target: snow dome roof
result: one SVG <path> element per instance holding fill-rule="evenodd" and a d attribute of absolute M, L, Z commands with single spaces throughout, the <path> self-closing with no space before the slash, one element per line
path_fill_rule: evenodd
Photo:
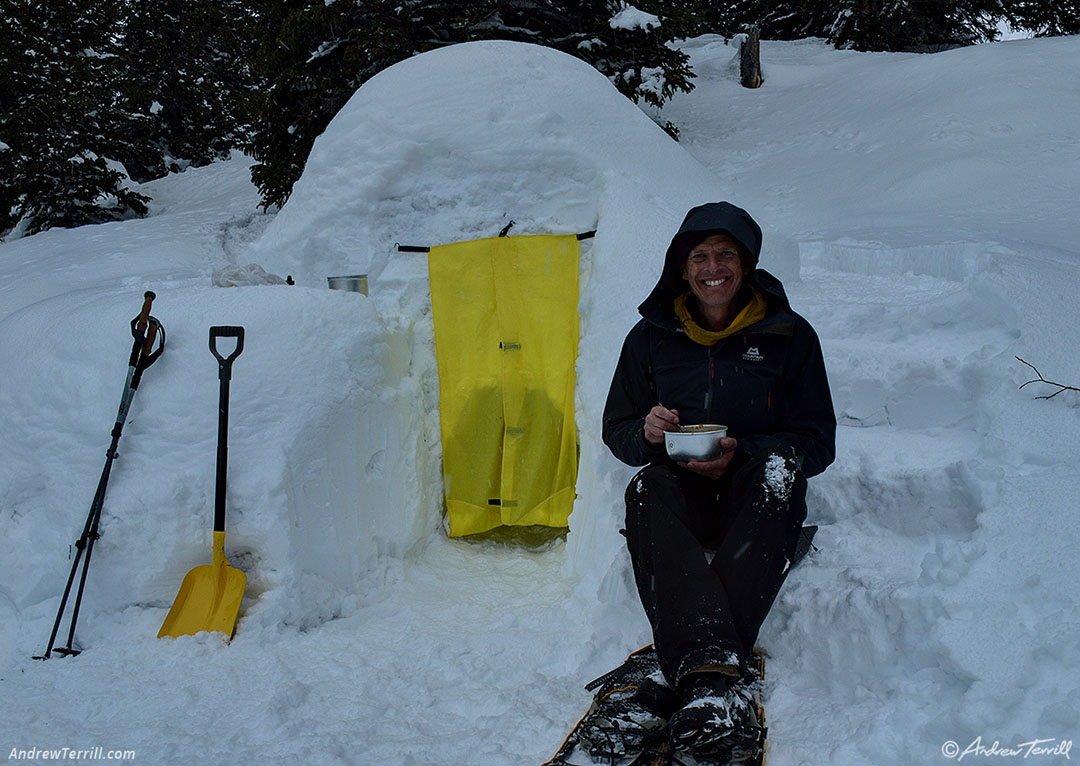
<path fill-rule="evenodd" d="M 598 253 L 603 251 L 605 228 L 617 227 L 613 236 L 641 252 L 660 254 L 684 213 L 691 205 L 722 196 L 712 175 L 590 65 L 567 54 L 537 45 L 485 40 L 446 47 L 405 60 L 373 77 L 359 89 L 316 141 L 291 198 L 256 245 L 255 259 L 283 272 L 294 273 L 300 283 L 319 284 L 330 274 L 380 271 L 395 242 L 435 244 L 495 235 L 512 219 L 515 233 L 574 233 L 599 228 Z M 647 289 L 658 272 L 650 271 L 637 292 Z"/>

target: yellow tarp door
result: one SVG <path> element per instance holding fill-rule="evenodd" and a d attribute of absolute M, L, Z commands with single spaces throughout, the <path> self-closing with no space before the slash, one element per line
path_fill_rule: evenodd
<path fill-rule="evenodd" d="M 578 341 L 578 276 L 579 244 L 576 237 L 548 235 L 491 238 L 432 247 L 428 256 L 439 383 L 445 497 L 451 537 L 476 534 L 501 526 L 567 526 L 575 495 L 577 444 L 574 416 L 575 367 Z"/>

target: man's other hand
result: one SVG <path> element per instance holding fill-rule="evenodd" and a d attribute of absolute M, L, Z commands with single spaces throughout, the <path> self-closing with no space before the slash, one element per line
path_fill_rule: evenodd
<path fill-rule="evenodd" d="M 678 465 L 708 478 L 718 479 L 725 475 L 733 459 L 737 445 L 737 440 L 731 437 L 724 437 L 720 440 L 724 451 L 719 457 L 709 460 L 679 462 Z"/>

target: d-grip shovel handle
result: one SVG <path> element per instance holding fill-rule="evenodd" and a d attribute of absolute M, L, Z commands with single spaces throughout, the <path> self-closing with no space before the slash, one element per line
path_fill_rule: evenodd
<path fill-rule="evenodd" d="M 221 374 L 228 375 L 233 361 L 243 352 L 244 340 L 244 328 L 240 326 L 215 326 L 210 328 L 209 335 L 209 346 L 212 353 L 218 360 Z M 217 351 L 217 341 L 218 337 L 236 338 L 236 347 L 229 356 L 224 357 Z"/>
<path fill-rule="evenodd" d="M 239 326 L 214 326 L 209 329 L 209 346 L 212 353 L 218 360 L 220 385 L 218 431 L 217 470 L 215 493 L 215 518 L 214 529 L 215 533 L 223 534 L 225 529 L 225 509 L 226 505 L 228 413 L 230 381 L 232 362 L 242 353 L 244 342 L 244 328 Z M 217 351 L 217 340 L 220 337 L 236 338 L 236 347 L 228 357 L 224 357 Z"/>

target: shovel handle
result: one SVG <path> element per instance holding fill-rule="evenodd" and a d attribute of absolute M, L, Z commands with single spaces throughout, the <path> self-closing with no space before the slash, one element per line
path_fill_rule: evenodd
<path fill-rule="evenodd" d="M 240 326 L 212 326 L 209 331 L 209 346 L 212 353 L 217 359 L 223 371 L 231 367 L 232 363 L 243 351 L 244 341 L 244 328 Z M 236 347 L 227 357 L 223 357 L 217 350 L 217 341 L 218 337 L 236 338 Z"/>
<path fill-rule="evenodd" d="M 229 394 L 232 362 L 242 353 L 244 342 L 244 328 L 240 326 L 212 326 L 209 331 L 209 348 L 218 361 L 220 386 L 219 403 L 217 463 L 217 474 L 215 496 L 215 515 L 214 532 L 223 534 L 225 529 L 226 484 L 228 447 L 227 449 Z M 219 337 L 236 338 L 236 345 L 229 357 L 224 357 L 217 351 L 217 341 Z"/>

